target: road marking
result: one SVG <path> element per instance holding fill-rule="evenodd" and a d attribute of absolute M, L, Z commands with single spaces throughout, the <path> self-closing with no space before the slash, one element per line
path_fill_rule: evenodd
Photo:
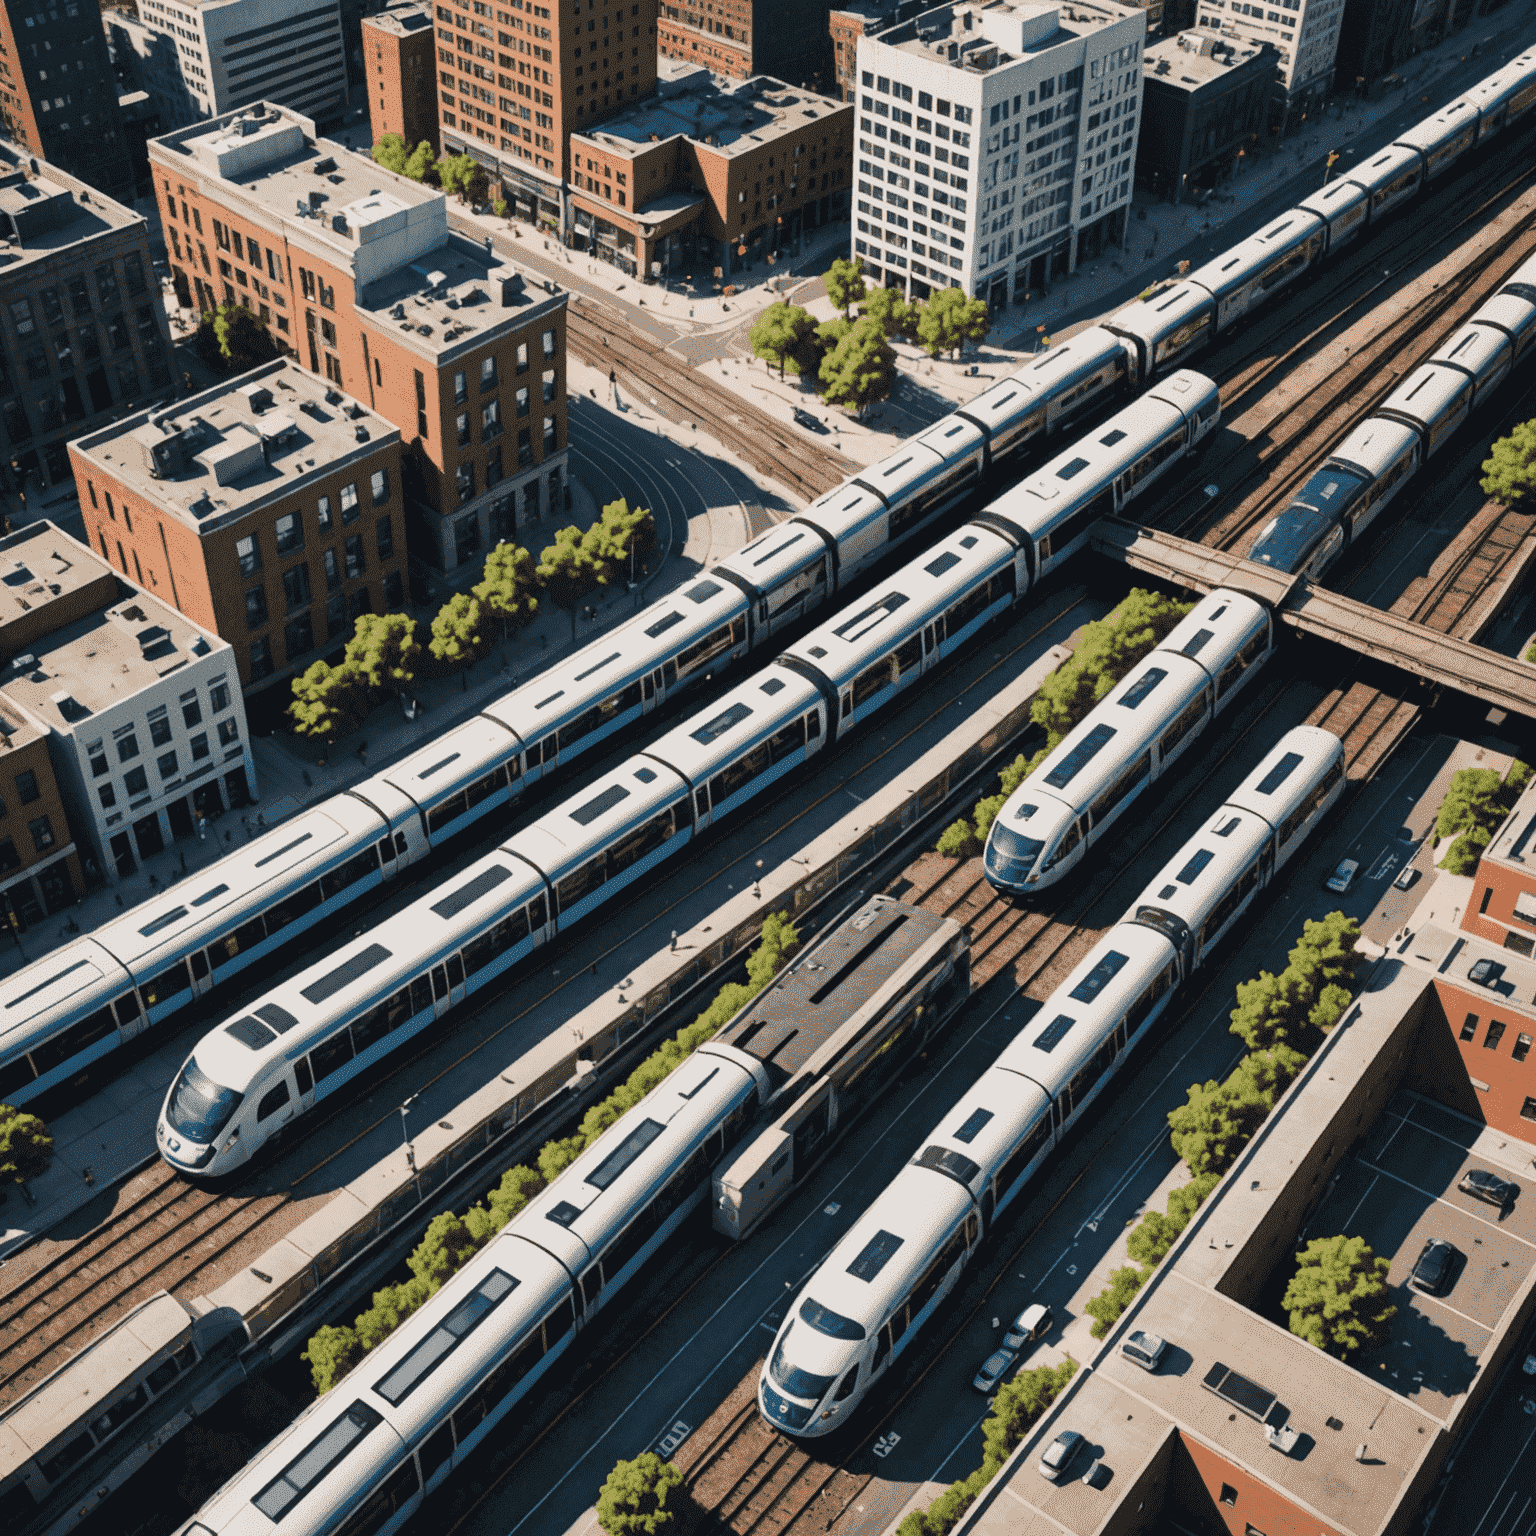
<path fill-rule="evenodd" d="M 1341 1230 L 1348 1231 L 1361 1207 L 1374 1189 L 1381 1175 L 1375 1174 L 1366 1190 L 1362 1195 L 1344 1223 Z"/>
<path fill-rule="evenodd" d="M 899 1433 L 891 1432 L 879 1438 L 872 1448 L 873 1453 L 877 1458 L 884 1459 L 895 1449 L 900 1442 L 902 1437 Z"/>
<path fill-rule="evenodd" d="M 669 1460 L 676 1450 L 684 1443 L 691 1432 L 692 1426 L 679 1418 L 657 1444 L 657 1454 Z"/>
<path fill-rule="evenodd" d="M 1470 1536 L 1479 1536 L 1488 1514 L 1502 1496 L 1511 1476 L 1519 1462 L 1531 1445 L 1532 1439 L 1536 1437 L 1536 1426 L 1533 1426 L 1520 1450 L 1511 1461 L 1510 1467 Z"/>
<path fill-rule="evenodd" d="M 1385 1169 L 1376 1169 L 1378 1176 L 1390 1179 L 1429 1198 L 1437 1204 L 1444 1204 L 1464 1215 L 1472 1216 L 1478 1224 L 1488 1226 L 1528 1248 L 1536 1249 L 1536 1244 L 1507 1229 L 1502 1229 L 1483 1219 L 1480 1212 L 1467 1210 Z M 1361 1166 L 1375 1167 L 1361 1159 Z"/>

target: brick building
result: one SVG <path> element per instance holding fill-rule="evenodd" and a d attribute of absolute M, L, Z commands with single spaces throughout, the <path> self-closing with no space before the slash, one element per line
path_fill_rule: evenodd
<path fill-rule="evenodd" d="M 246 802 L 255 791 L 256 781 L 242 699 L 229 646 L 150 593 L 121 578 L 107 562 L 45 521 L 0 539 L 0 572 L 7 595 L 0 604 L 0 698 L 46 728 L 46 740 L 62 804 L 83 847 L 87 878 L 126 874 L 172 841 L 197 836 L 197 819 Z M 20 819 L 41 815 L 43 799 L 21 805 Z M 58 881 L 40 892 L 45 905 L 60 898 Z M 68 827 L 61 815 L 52 837 L 63 848 Z M 0 800 L 6 799 L 5 766 L 0 762 Z"/>
<path fill-rule="evenodd" d="M 243 690 L 261 689 L 291 676 L 350 638 L 356 616 L 404 607 L 406 566 L 399 431 L 380 417 L 285 358 L 164 409 L 135 415 L 71 444 L 87 534 L 103 557 L 232 645 Z"/>
<path fill-rule="evenodd" d="M 744 80 L 763 74 L 803 84 L 817 83 L 831 89 L 827 0 L 663 0 L 657 14 L 657 45 L 660 56 L 705 67 L 728 78 Z"/>
<path fill-rule="evenodd" d="M 492 6 L 483 0 L 443 0 L 434 7 L 442 146 L 446 154 L 468 153 L 499 183 L 516 216 L 543 220 L 563 230 L 566 223 L 565 181 L 570 134 L 654 93 L 657 77 L 656 0 L 574 0 L 569 7 L 511 0 Z"/>
<path fill-rule="evenodd" d="M 133 175 L 118 104 L 118 86 L 102 27 L 99 0 L 70 0 L 46 5 L 42 0 L 5 0 L 0 6 L 0 130 L 25 150 L 109 196 L 133 197 Z"/>
<path fill-rule="evenodd" d="M 186 128 L 153 142 L 150 153 L 178 290 L 197 290 L 200 303 L 241 301 L 303 365 L 398 427 L 403 441 L 407 526 L 413 552 L 442 570 L 471 559 L 500 538 L 562 506 L 567 457 L 565 295 L 532 288 L 511 262 L 448 228 L 445 197 L 315 136 L 312 123 L 294 112 L 269 106 Z"/>
<path fill-rule="evenodd" d="M 0 143 L 0 229 L 7 239 L 7 261 L 0 269 L 0 481 L 13 490 L 56 485 L 69 477 L 67 440 L 119 414 L 173 393 L 172 354 L 168 327 L 152 265 L 145 219 L 68 174 Z"/>
<path fill-rule="evenodd" d="M 802 231 L 844 216 L 849 203 L 853 107 L 763 76 L 733 85 L 699 70 L 683 76 L 680 89 L 656 97 L 571 138 L 571 199 L 575 240 L 628 272 L 649 274 L 653 261 L 672 268 L 693 261 L 729 273 L 793 240 Z"/>
<path fill-rule="evenodd" d="M 83 871 L 53 767 L 48 745 L 49 727 L 0 694 L 0 916 L 22 932 L 70 905 L 84 889 Z M 9 590 L 0 603 L 17 601 Z"/>
<path fill-rule="evenodd" d="M 828 15 L 828 33 L 831 46 L 833 78 L 836 93 L 845 102 L 854 102 L 857 94 L 857 73 L 856 60 L 858 39 L 868 33 L 876 33 L 923 10 L 923 0 L 850 0 L 850 4 L 832 7 Z"/>
<path fill-rule="evenodd" d="M 431 144 L 435 154 L 440 152 L 434 34 L 431 7 L 422 0 L 408 0 L 363 18 L 360 26 L 372 137 L 376 144 L 384 134 L 399 134 L 410 148 L 425 140 Z"/>

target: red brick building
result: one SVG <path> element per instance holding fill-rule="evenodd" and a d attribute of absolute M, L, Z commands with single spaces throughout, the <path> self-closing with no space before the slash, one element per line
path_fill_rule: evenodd
<path fill-rule="evenodd" d="M 431 143 L 435 155 L 440 153 L 434 37 L 431 7 L 419 1 L 394 5 L 361 19 L 361 35 L 372 137 L 375 143 L 386 134 L 399 134 L 411 148 L 423 141 Z"/>
<path fill-rule="evenodd" d="M 314 138 L 313 125 L 295 112 L 266 105 L 201 123 L 152 141 L 149 152 L 178 290 L 197 291 L 202 309 L 224 301 L 244 304 L 296 360 L 401 430 L 408 523 L 413 552 L 442 570 L 471 559 L 525 522 L 562 507 L 567 458 L 565 296 L 531 285 L 509 261 L 448 228 L 444 195 L 391 173 L 342 146 Z"/>
<path fill-rule="evenodd" d="M 759 74 L 830 89 L 826 0 L 693 0 L 662 0 L 658 16 L 658 52 L 664 57 L 706 67 L 729 78 L 745 80 Z"/>

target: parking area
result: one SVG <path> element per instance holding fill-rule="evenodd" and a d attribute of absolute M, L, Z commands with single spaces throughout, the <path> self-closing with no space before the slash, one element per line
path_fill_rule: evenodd
<path fill-rule="evenodd" d="M 1397 1094 L 1373 1127 L 1361 1152 L 1346 1165 L 1308 1225 L 1307 1236 L 1358 1235 L 1390 1262 L 1389 1280 L 1399 1312 L 1393 1323 L 1391 1343 L 1381 1356 L 1360 1361 L 1360 1367 L 1438 1415 L 1470 1384 L 1478 1357 L 1502 1314 L 1536 1263 L 1536 1179 L 1522 1178 L 1486 1155 L 1486 1128 L 1413 1094 Z M 1450 1243 L 1456 1254 L 1439 1295 L 1425 1295 L 1407 1283 L 1425 1245 L 1435 1238 Z M 1500 1207 L 1458 1188 L 1473 1169 L 1492 1173 L 1514 1185 L 1515 1195 Z"/>

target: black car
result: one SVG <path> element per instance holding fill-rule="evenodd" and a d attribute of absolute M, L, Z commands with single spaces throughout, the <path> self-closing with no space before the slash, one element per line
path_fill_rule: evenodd
<path fill-rule="evenodd" d="M 1502 1208 L 1510 1204 L 1519 1195 L 1519 1186 L 1513 1181 L 1502 1178 L 1487 1170 L 1474 1169 L 1467 1172 L 1457 1186 L 1461 1191 Z"/>
<path fill-rule="evenodd" d="M 806 429 L 822 435 L 826 435 L 827 429 L 821 420 L 809 412 L 796 406 L 792 411 L 793 419 L 797 424 Z"/>
<path fill-rule="evenodd" d="M 1468 973 L 1468 979 L 1476 984 L 1487 987 L 1495 987 L 1505 973 L 1505 965 L 1487 958 L 1476 961 Z"/>
<path fill-rule="evenodd" d="M 1448 1287 L 1461 1254 L 1448 1240 L 1436 1238 L 1426 1243 L 1409 1277 L 1410 1287 L 1429 1295 L 1441 1295 Z"/>

